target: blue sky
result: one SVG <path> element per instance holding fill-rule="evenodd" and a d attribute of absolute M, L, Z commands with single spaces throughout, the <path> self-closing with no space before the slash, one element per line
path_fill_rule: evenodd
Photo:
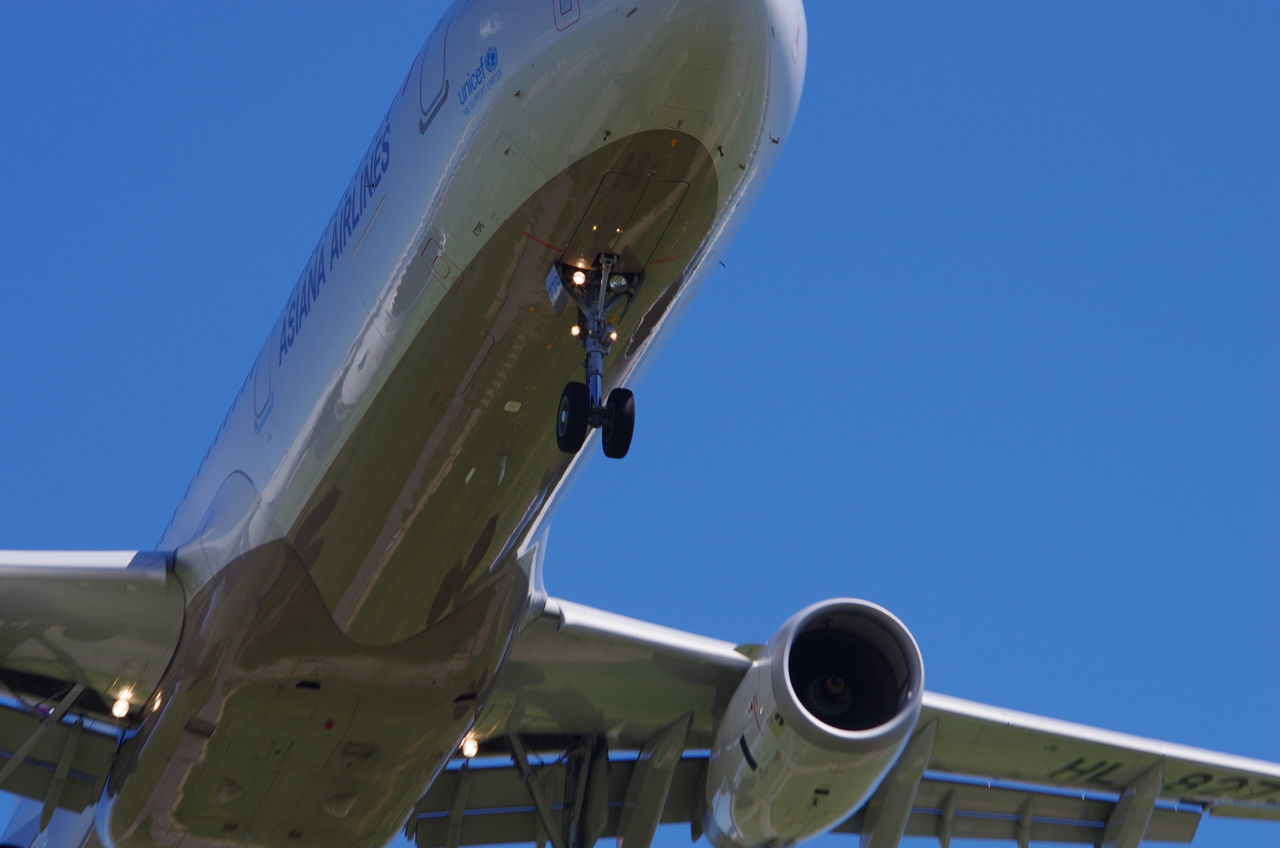
<path fill-rule="evenodd" d="M 1280 57 L 1280 7 L 1268 2 L 809 2 L 809 72 L 802 107 L 778 168 L 725 259 L 638 386 L 637 442 L 623 463 L 594 458 L 554 520 L 547 582 L 555 595 L 727 639 L 762 642 L 792 611 L 824 596 L 864 596 L 897 612 L 920 639 L 930 689 L 1032 712 L 1280 761 L 1275 613 L 1280 587 L 1280 258 Z M 441 3 L 296 3 L 183 5 L 0 4 L 0 352 L 7 388 L 0 428 L 0 548 L 145 548 L 154 544 Z M 1274 845 L 1278 827 L 1206 820 L 1198 846 Z M 602 499 L 626 510 L 605 527 L 587 520 Z M 662 844 L 686 844 L 677 829 Z"/>

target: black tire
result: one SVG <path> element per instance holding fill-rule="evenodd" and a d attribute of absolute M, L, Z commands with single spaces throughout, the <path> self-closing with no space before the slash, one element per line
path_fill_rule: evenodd
<path fill-rule="evenodd" d="M 609 458 L 620 459 L 626 456 L 632 441 L 635 419 L 635 404 L 633 392 L 624 388 L 616 388 L 610 392 L 606 404 L 606 419 L 602 433 L 602 445 L 604 453 Z"/>
<path fill-rule="evenodd" d="M 588 432 L 590 408 L 588 390 L 585 384 L 580 382 L 568 382 L 564 388 L 557 411 L 556 422 L 556 439 L 559 449 L 566 453 L 576 453 L 581 447 Z"/>

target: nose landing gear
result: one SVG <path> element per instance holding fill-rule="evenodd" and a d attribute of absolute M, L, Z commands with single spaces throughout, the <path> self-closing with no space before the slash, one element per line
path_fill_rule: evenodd
<path fill-rule="evenodd" d="M 567 453 L 574 453 L 582 447 L 590 427 L 599 427 L 602 431 L 602 449 L 608 458 L 622 459 L 628 452 L 634 431 L 635 409 L 634 395 L 629 389 L 613 388 L 602 407 L 591 407 L 587 385 L 580 382 L 568 382 L 563 390 L 556 417 L 556 435 L 558 448 Z"/>
<path fill-rule="evenodd" d="M 564 266 L 569 275 L 567 280 L 560 276 L 560 266 L 551 269 L 578 308 L 579 322 L 573 333 L 580 339 L 585 351 L 584 368 L 585 382 L 568 382 L 562 393 L 556 416 L 556 435 L 558 448 L 567 453 L 576 453 L 581 447 L 590 428 L 600 428 L 602 432 L 602 448 L 608 458 L 623 458 L 629 450 L 634 429 L 635 403 L 633 392 L 623 388 L 614 388 L 605 400 L 603 393 L 603 376 L 604 360 L 617 338 L 617 331 L 607 322 L 606 313 L 620 298 L 629 296 L 634 282 L 625 275 L 613 273 L 619 257 L 612 254 L 600 254 L 598 274 Z"/>

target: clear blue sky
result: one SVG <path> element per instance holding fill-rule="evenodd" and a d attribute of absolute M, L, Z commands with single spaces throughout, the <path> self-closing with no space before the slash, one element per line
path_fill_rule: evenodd
<path fill-rule="evenodd" d="M 809 2 L 809 73 L 800 113 L 779 165 L 728 255 L 640 384 L 636 445 L 623 463 L 594 458 L 553 524 L 548 588 L 571 599 L 736 641 L 762 641 L 794 610 L 824 596 L 859 595 L 894 609 L 919 637 L 931 689 L 1028 711 L 1280 761 L 1276 609 L 1280 586 L 1280 58 L 1280 6 L 1270 2 Z M 0 352 L 6 387 L 0 424 L 0 548 L 138 548 L 154 544 L 441 3 L 423 1 L 361 5 L 294 1 L 268 4 L 0 4 Z M 1280 827 L 1205 821 L 1199 846 L 1275 845 Z M 627 505 L 632 520 L 598 528 L 584 518 L 601 498 Z M 662 845 L 686 843 L 678 829 Z"/>

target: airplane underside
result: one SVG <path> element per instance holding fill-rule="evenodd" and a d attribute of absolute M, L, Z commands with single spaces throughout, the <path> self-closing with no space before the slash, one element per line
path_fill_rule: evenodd
<path fill-rule="evenodd" d="M 639 281 L 611 316 L 622 340 L 605 371 L 610 387 L 625 380 L 681 292 L 685 268 L 706 236 L 716 210 L 717 185 L 709 153 L 687 134 L 657 129 L 615 141 L 554 176 L 497 229 L 471 264 L 463 268 L 368 410 L 286 539 L 254 549 L 226 567 L 189 604 L 181 646 L 160 688 L 185 680 L 130 742 L 109 786 L 111 831 L 121 846 L 245 844 L 383 845 L 393 834 L 477 717 L 509 640 L 530 605 L 529 577 L 516 554 L 574 462 L 556 448 L 553 429 L 559 386 L 581 368 L 582 350 L 570 333 L 574 310 L 543 285 L 555 261 L 588 268 L 603 252 L 620 256 L 619 268 Z M 413 266 L 395 297 L 408 297 L 418 274 L 438 277 L 448 265 L 437 256 Z"/>

